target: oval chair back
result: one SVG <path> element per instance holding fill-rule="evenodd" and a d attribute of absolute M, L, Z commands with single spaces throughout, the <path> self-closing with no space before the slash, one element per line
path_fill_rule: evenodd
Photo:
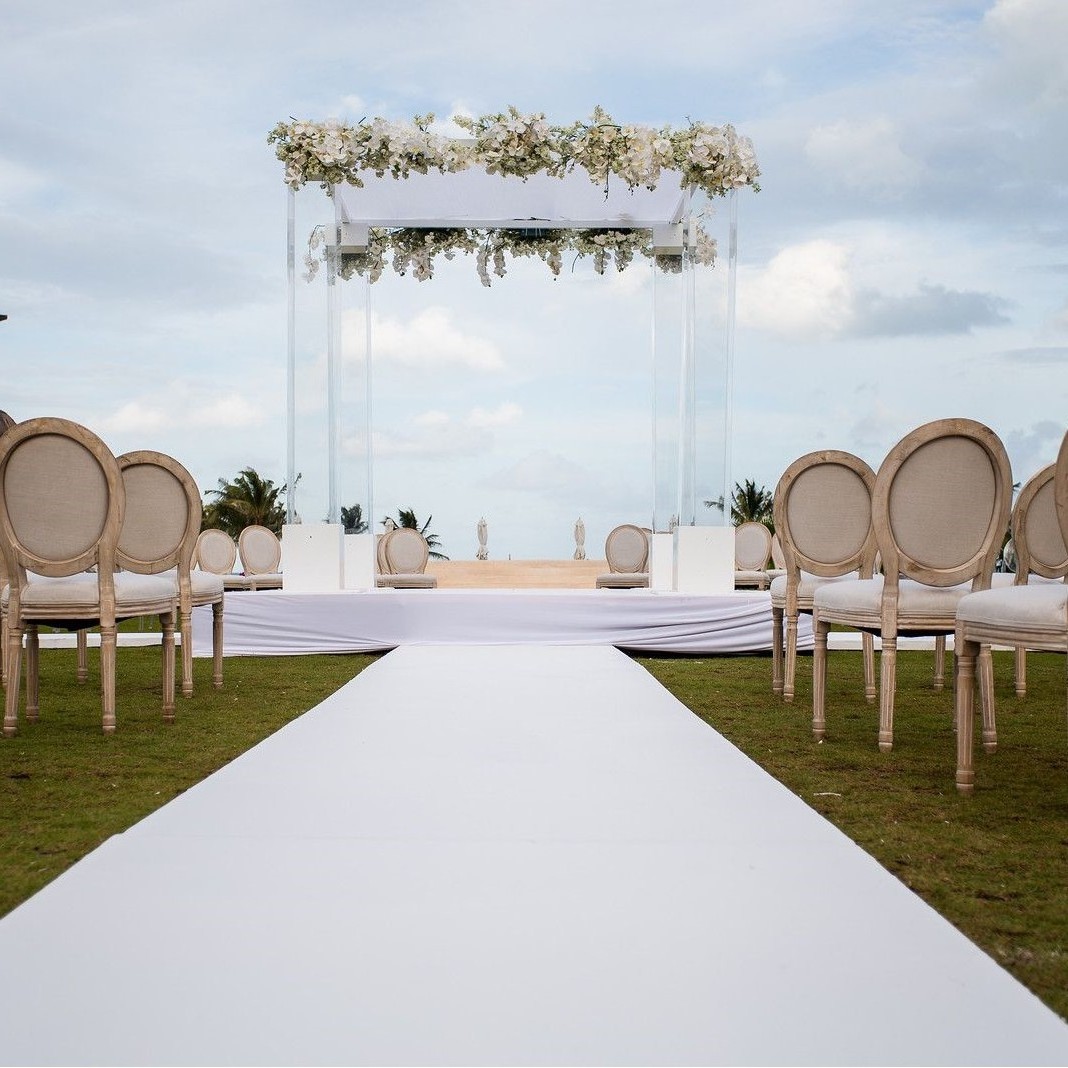
<path fill-rule="evenodd" d="M 931 586 L 950 587 L 971 580 L 975 589 L 987 588 L 1008 523 L 1012 473 L 1004 446 L 992 429 L 970 419 L 942 419 L 927 424 L 906 435 L 888 454 L 877 474 L 873 499 L 873 520 L 888 591 L 897 586 L 900 575 Z"/>
<path fill-rule="evenodd" d="M 768 527 L 762 523 L 746 521 L 735 527 L 735 570 L 760 571 L 765 569 L 771 553 L 772 543 L 772 534 Z"/>
<path fill-rule="evenodd" d="M 1068 553 L 1057 512 L 1055 496 L 1056 464 L 1050 464 L 1031 478 L 1024 486 L 1013 509 L 1011 524 L 1016 560 L 1017 584 L 1025 584 L 1030 572 L 1049 579 L 1064 578 L 1068 571 Z"/>
<path fill-rule="evenodd" d="M 278 572 L 281 558 L 281 544 L 276 534 L 268 528 L 261 525 L 251 525 L 244 528 L 239 534 L 238 545 L 243 567 L 246 575 L 270 574 Z"/>
<path fill-rule="evenodd" d="M 397 528 L 384 539 L 386 560 L 391 574 L 400 575 L 421 574 L 425 572 L 429 556 L 429 550 L 425 539 L 419 531 L 409 528 Z"/>
<path fill-rule="evenodd" d="M 606 538 L 605 547 L 606 558 L 611 572 L 625 574 L 641 573 L 646 570 L 649 548 L 648 536 L 642 528 L 632 524 L 623 524 L 614 528 Z"/>
<path fill-rule="evenodd" d="M 870 466 L 858 457 L 838 450 L 826 450 L 806 454 L 791 464 L 780 479 L 776 488 L 773 508 L 777 535 L 782 541 L 787 572 L 798 578 L 801 571 L 822 577 L 835 577 L 858 571 L 866 577 L 871 575 L 876 548 L 872 517 L 872 497 L 876 476 Z"/>
<path fill-rule="evenodd" d="M 194 555 L 194 562 L 200 569 L 214 574 L 226 576 L 232 574 L 237 558 L 237 546 L 232 537 L 225 531 L 215 528 L 209 528 L 202 531 L 197 538 Z"/>

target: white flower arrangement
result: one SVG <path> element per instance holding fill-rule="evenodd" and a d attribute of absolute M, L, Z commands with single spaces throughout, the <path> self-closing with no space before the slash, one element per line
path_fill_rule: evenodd
<path fill-rule="evenodd" d="M 507 258 L 530 257 L 543 261 L 555 278 L 561 274 L 565 254 L 592 257 L 595 271 L 603 275 L 612 263 L 620 271 L 627 269 L 637 254 L 653 260 L 663 270 L 676 273 L 682 269 L 682 257 L 654 255 L 649 230 L 529 230 L 425 229 L 407 228 L 389 229 L 371 228 L 366 253 L 342 255 L 337 272 L 344 278 L 367 275 L 372 283 L 378 280 L 388 265 L 401 276 L 410 274 L 419 282 L 433 277 L 435 261 L 439 255 L 450 261 L 459 253 L 475 253 L 478 273 L 484 287 L 492 284 L 491 274 L 501 279 L 507 274 Z M 323 228 L 317 226 L 309 239 L 304 278 L 313 281 L 326 254 Z M 710 266 L 715 262 L 716 242 L 698 224 L 695 245 L 690 253 L 695 263 Z"/>
<path fill-rule="evenodd" d="M 731 128 L 691 122 L 684 130 L 618 124 L 606 111 L 596 106 L 588 122 L 561 126 L 551 125 L 541 113 L 525 115 L 512 106 L 504 113 L 454 119 L 472 137 L 464 141 L 432 133 L 433 115 L 415 116 L 411 123 L 396 123 L 380 118 L 349 125 L 333 121 L 318 123 L 298 120 L 277 124 L 268 137 L 285 167 L 285 180 L 293 189 L 315 181 L 327 188 L 343 183 L 362 187 L 362 171 L 405 179 L 410 173 L 457 172 L 479 165 L 489 173 L 526 179 L 540 172 L 558 178 L 581 166 L 595 183 L 608 185 L 613 175 L 629 188 L 656 188 L 664 169 L 680 172 L 682 187 L 695 187 L 715 196 L 745 185 L 758 190 L 759 169 L 751 142 Z M 435 258 L 474 252 L 480 280 L 489 287 L 492 274 L 504 278 L 508 257 L 534 257 L 543 260 L 555 277 L 561 273 L 565 253 L 592 257 L 595 270 L 603 274 L 611 262 L 622 272 L 637 254 L 652 258 L 663 271 L 681 271 L 682 257 L 653 255 L 650 231 L 617 229 L 579 230 L 497 230 L 396 228 L 371 230 L 366 254 L 344 256 L 338 268 L 342 276 L 368 275 L 374 283 L 389 264 L 399 274 L 425 280 L 433 276 Z M 715 242 L 699 224 L 688 256 L 699 265 L 715 263 Z M 305 278 L 311 282 L 325 256 L 323 231 L 317 227 L 309 239 Z"/>
<path fill-rule="evenodd" d="M 332 120 L 320 123 L 301 120 L 278 123 L 267 137 L 285 167 L 285 182 L 295 189 L 309 182 L 362 186 L 361 172 L 369 170 L 380 176 L 389 173 L 398 178 L 435 169 L 444 174 L 480 165 L 489 173 L 525 178 L 541 172 L 558 178 L 578 167 L 585 169 L 594 183 L 605 184 L 615 175 L 630 188 L 655 188 L 664 169 L 680 171 L 683 186 L 693 186 L 713 196 L 746 185 L 758 190 L 759 169 L 751 142 L 728 125 L 718 127 L 698 122 L 679 130 L 617 124 L 605 110 L 597 106 L 588 122 L 561 126 L 550 124 L 542 113 L 524 115 L 512 106 L 507 112 L 472 118 L 459 116 L 453 120 L 472 135 L 473 143 L 432 133 L 433 115 L 415 116 L 411 123 L 395 123 L 379 118 L 350 125 Z"/>

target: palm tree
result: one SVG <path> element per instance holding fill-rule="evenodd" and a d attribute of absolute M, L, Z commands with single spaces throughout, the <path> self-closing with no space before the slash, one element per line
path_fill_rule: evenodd
<path fill-rule="evenodd" d="M 731 519 L 735 526 L 745 522 L 758 522 L 764 524 L 774 533 L 773 498 L 772 492 L 762 485 L 758 487 L 753 480 L 746 479 L 743 485 L 736 482 L 731 504 Z"/>
<path fill-rule="evenodd" d="M 430 558 L 440 560 L 449 560 L 448 556 L 440 552 L 440 538 L 428 530 L 432 518 L 432 514 L 421 526 L 413 510 L 399 509 L 397 519 L 387 515 L 382 521 L 383 526 L 391 523 L 397 527 L 417 530 L 426 540 Z"/>
<path fill-rule="evenodd" d="M 221 528 L 235 538 L 247 525 L 262 525 L 279 535 L 287 513 L 282 499 L 287 486 L 276 487 L 272 480 L 263 478 L 254 468 L 246 467 L 231 481 L 219 478 L 218 489 L 206 491 L 215 499 L 206 505 L 203 511 L 202 528 Z"/>
<path fill-rule="evenodd" d="M 340 520 L 346 534 L 361 534 L 368 531 L 368 523 L 362 518 L 362 507 L 359 503 L 340 508 Z"/>
<path fill-rule="evenodd" d="M 736 482 L 731 501 L 731 518 L 733 525 L 737 526 L 744 522 L 750 521 L 764 523 L 774 534 L 773 494 L 762 485 L 757 487 L 754 481 L 746 479 L 744 485 Z M 724 500 L 722 496 L 714 500 L 704 500 L 704 505 L 709 508 L 714 508 L 724 512 Z"/>

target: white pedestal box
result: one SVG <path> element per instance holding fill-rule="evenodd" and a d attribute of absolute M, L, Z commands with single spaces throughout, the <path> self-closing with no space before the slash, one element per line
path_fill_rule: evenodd
<path fill-rule="evenodd" d="M 375 536 L 372 532 L 362 534 L 346 534 L 343 539 L 344 551 L 343 589 L 373 589 L 375 585 Z"/>
<path fill-rule="evenodd" d="M 650 550 L 648 567 L 650 580 L 650 586 L 651 590 L 670 591 L 674 588 L 674 538 L 671 532 L 663 532 L 650 534 Z"/>
<path fill-rule="evenodd" d="M 726 594 L 734 591 L 735 532 L 733 527 L 712 527 L 686 526 L 675 530 L 675 590 L 679 592 L 701 594 Z"/>
<path fill-rule="evenodd" d="M 306 593 L 339 591 L 342 587 L 342 549 L 343 529 L 339 524 L 319 523 L 284 525 L 282 539 L 283 591 Z"/>

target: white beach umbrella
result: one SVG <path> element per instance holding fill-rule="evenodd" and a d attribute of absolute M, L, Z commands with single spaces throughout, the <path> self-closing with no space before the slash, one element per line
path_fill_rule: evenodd
<path fill-rule="evenodd" d="M 482 516 L 477 524 L 478 549 L 476 555 L 476 559 L 482 561 L 488 560 L 487 540 L 488 534 L 488 528 L 486 520 Z"/>
<path fill-rule="evenodd" d="M 574 533 L 576 548 L 574 554 L 574 560 L 586 560 L 586 554 L 584 546 L 585 540 L 585 528 L 583 520 L 580 516 L 575 524 Z"/>

